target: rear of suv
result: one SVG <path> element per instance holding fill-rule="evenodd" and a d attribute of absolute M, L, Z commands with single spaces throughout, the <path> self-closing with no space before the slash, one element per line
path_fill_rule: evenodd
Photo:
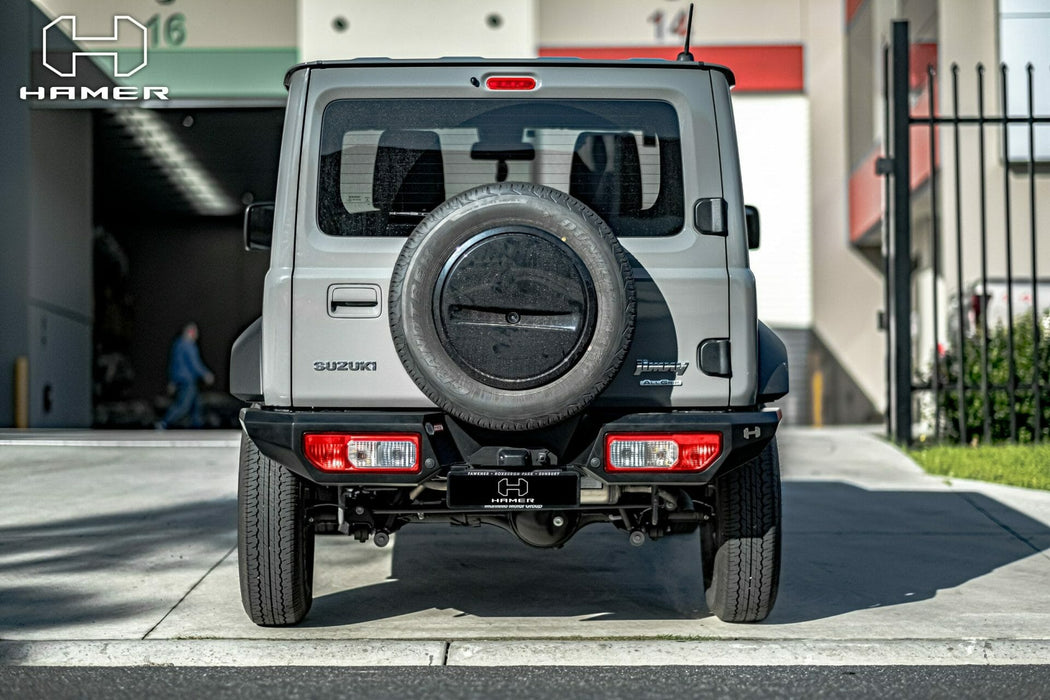
<path fill-rule="evenodd" d="M 695 62 L 447 59 L 421 61 L 367 60 L 302 64 L 287 75 L 289 94 L 276 202 L 248 208 L 246 244 L 271 251 L 261 318 L 238 339 L 232 351 L 231 392 L 252 405 L 242 412 L 239 557 L 243 606 L 260 625 L 296 624 L 311 608 L 314 535 L 335 532 L 384 546 L 399 528 L 418 521 L 497 525 L 532 547 L 561 547 L 581 528 L 596 523 L 620 528 L 632 545 L 671 535 L 696 538 L 707 605 L 722 620 L 751 622 L 765 618 L 775 602 L 780 556 L 780 481 L 775 435 L 781 414 L 763 406 L 787 393 L 786 353 L 780 340 L 756 319 L 754 279 L 748 267 L 748 249 L 758 244 L 758 214 L 743 204 L 727 69 Z"/>

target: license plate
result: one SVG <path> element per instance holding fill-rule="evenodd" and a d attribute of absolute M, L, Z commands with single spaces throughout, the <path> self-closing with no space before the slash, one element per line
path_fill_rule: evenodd
<path fill-rule="evenodd" d="M 450 473 L 448 477 L 447 503 L 450 508 L 490 510 L 537 510 L 541 509 L 574 507 L 579 505 L 579 475 L 574 472 L 553 470 L 524 472 L 465 470 Z"/>

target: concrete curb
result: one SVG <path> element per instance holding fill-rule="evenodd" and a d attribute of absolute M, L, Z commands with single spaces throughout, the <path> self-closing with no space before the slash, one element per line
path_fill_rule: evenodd
<path fill-rule="evenodd" d="M 96 448 L 231 448 L 239 447 L 239 441 L 233 440 L 193 440 L 189 439 L 173 440 L 114 440 L 108 439 L 102 440 L 44 439 L 26 438 L 28 439 L 0 439 L 0 446 L 17 447 L 73 447 Z"/>
<path fill-rule="evenodd" d="M 53 429 L 15 430 L 1 429 L 0 434 L 0 446 L 23 447 L 139 448 L 235 448 L 240 446 L 240 432 L 235 430 L 167 430 L 161 431 L 144 429 L 138 430 L 75 430 Z"/>
<path fill-rule="evenodd" d="M 82 666 L 103 667 L 126 666 L 211 666 L 234 667 L 274 666 L 431 666 L 444 664 L 447 648 L 446 642 L 364 641 L 342 641 L 198 640 L 121 640 L 117 641 L 92 641 L 0 642 L 0 666 Z"/>
<path fill-rule="evenodd" d="M 364 640 L 360 641 L 192 640 L 0 642 L 0 666 L 198 666 L 221 667 L 295 666 L 377 667 L 388 666 L 753 666 L 996 665 L 1042 664 L 1050 657 L 1050 640 L 947 639 L 943 640 L 851 640 L 829 641 L 791 640 L 744 641 L 717 640 L 703 641 L 493 641 L 445 642 Z"/>
<path fill-rule="evenodd" d="M 837 641 L 779 640 L 641 641 L 473 642 L 451 643 L 446 665 L 495 666 L 513 665 L 536 666 L 584 666 L 607 665 L 619 666 L 708 665 L 714 666 L 769 665 L 827 665 L 831 666 L 1044 664 L 1050 657 L 1050 640 L 1008 640 L 961 639 L 957 640 L 845 640 Z"/>

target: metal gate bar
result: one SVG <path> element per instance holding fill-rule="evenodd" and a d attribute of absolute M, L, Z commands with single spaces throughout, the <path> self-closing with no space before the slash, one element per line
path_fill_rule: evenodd
<path fill-rule="evenodd" d="M 910 444 L 912 435 L 912 364 L 910 336 L 911 292 L 911 229 L 910 170 L 910 131 L 909 76 L 910 66 L 908 28 L 907 22 L 894 22 L 892 36 L 893 82 L 892 120 L 893 234 L 890 256 L 892 299 L 890 328 L 892 335 L 894 383 L 894 422 L 897 443 Z"/>
<path fill-rule="evenodd" d="M 886 410 L 886 420 L 887 434 L 893 439 L 896 435 L 893 383 L 893 348 L 891 342 L 890 318 L 892 313 L 891 282 L 891 240 L 888 227 L 892 214 L 892 186 L 890 177 L 884 177 L 884 201 L 885 205 L 884 220 L 885 224 L 881 242 L 883 281 L 883 313 L 881 328 L 885 334 L 885 383 L 887 395 Z M 889 83 L 890 69 L 890 50 L 887 44 L 883 49 L 883 99 L 886 106 L 883 115 L 883 134 L 890 135 L 890 87 Z M 888 175 L 893 171 L 885 165 L 877 171 L 882 175 Z"/>
<path fill-rule="evenodd" d="M 979 163 L 980 243 L 981 292 L 978 302 L 982 327 L 981 348 L 981 384 L 983 416 L 984 443 L 991 442 L 991 413 L 989 387 L 989 344 L 987 304 L 988 299 L 987 244 L 987 219 L 985 145 L 984 88 L 984 65 L 978 62 L 976 69 L 977 73 L 978 97 Z"/>
<path fill-rule="evenodd" d="M 960 134 L 958 86 L 959 66 L 953 63 L 951 69 L 952 79 L 953 129 L 954 161 L 955 213 L 956 235 L 955 240 L 957 253 L 956 258 L 956 273 L 958 336 L 958 343 L 960 368 L 957 376 L 959 440 L 961 444 L 966 444 L 967 427 L 965 405 L 965 343 L 966 317 L 964 309 L 963 280 L 962 204 L 961 183 L 961 170 L 958 166 L 960 159 Z"/>
<path fill-rule="evenodd" d="M 1007 332 L 1008 354 L 1008 392 L 1011 442 L 1017 442 L 1016 385 L 1016 359 L 1014 337 L 1013 288 L 1012 263 L 1011 199 L 1010 194 L 1009 145 L 1009 127 L 1007 121 L 1003 119 L 1002 124 L 1004 204 L 1005 226 L 1004 230 L 1005 238 L 1007 293 Z M 1000 72 L 1001 115 L 1006 116 L 1008 112 L 1007 85 L 1007 66 L 1001 63 Z"/>
<path fill-rule="evenodd" d="M 1012 117 L 1008 112 L 1007 66 L 1000 65 L 999 116 L 985 114 L 985 66 L 976 64 L 977 116 L 959 114 L 959 65 L 951 64 L 951 115 L 938 114 L 936 67 L 926 66 L 928 115 L 910 115 L 909 88 L 910 67 L 908 22 L 893 22 L 891 44 L 883 48 L 884 131 L 893 153 L 883 155 L 877 166 L 879 174 L 893 176 L 885 181 L 887 233 L 883 236 L 884 305 L 887 312 L 887 420 L 889 436 L 902 445 L 912 441 L 912 397 L 915 392 L 932 391 L 935 439 L 942 437 L 950 399 L 957 399 L 957 428 L 961 444 L 974 437 L 967 420 L 967 396 L 979 390 L 981 403 L 980 425 L 974 427 L 986 443 L 993 439 L 993 421 L 1004 437 L 1006 426 L 993 416 L 992 399 L 1006 394 L 1009 405 L 1009 440 L 1018 441 L 1021 425 L 1031 426 L 1033 439 L 1040 441 L 1045 421 L 1042 412 L 1047 399 L 1040 371 L 1041 319 L 1038 291 L 1035 125 L 1050 124 L 1050 116 L 1034 115 L 1034 66 L 1027 64 L 1027 114 Z M 911 293 L 911 215 L 910 128 L 925 128 L 929 132 L 932 284 L 933 344 L 932 376 L 928 384 L 913 386 L 910 335 Z M 1030 376 L 1019 377 L 1017 331 L 1014 315 L 1013 227 L 1009 127 L 1025 124 L 1028 138 L 1027 171 L 1032 311 L 1031 334 L 1034 356 Z M 999 128 L 1002 138 L 1004 211 L 1003 226 L 1007 296 L 1006 337 L 1008 374 L 1005 384 L 991 377 L 991 335 L 989 325 L 989 225 L 986 139 L 988 128 Z M 954 386 L 949 386 L 946 364 L 941 361 L 939 319 L 941 303 L 938 287 L 941 270 L 941 245 L 947 243 L 940 227 L 938 126 L 950 126 L 954 167 L 955 224 L 954 243 L 956 250 L 955 278 L 956 294 L 954 313 L 959 326 L 955 335 L 959 366 Z M 977 130 L 980 293 L 973 298 L 973 311 L 979 318 L 980 388 L 967 383 L 965 370 L 968 344 L 966 302 L 963 274 L 963 193 L 960 136 L 963 127 L 973 127 Z M 1018 396 L 1032 392 L 1033 404 L 1031 421 L 1018 410 Z"/>
<path fill-rule="evenodd" d="M 1032 317 L 1033 351 L 1032 376 L 1034 412 L 1033 441 L 1040 442 L 1042 431 L 1042 420 L 1041 397 L 1039 352 L 1040 330 L 1040 309 L 1038 301 L 1036 217 L 1034 127 L 1036 120 L 1034 114 L 1034 67 L 1032 63 L 1026 65 L 1027 85 L 1028 159 L 1027 168 L 1029 191 L 1031 255 L 1032 303 L 1033 313 Z"/>
<path fill-rule="evenodd" d="M 931 166 L 930 175 L 931 239 L 931 261 L 933 273 L 931 276 L 933 324 L 933 366 L 932 384 L 934 408 L 934 439 L 940 440 L 941 415 L 940 372 L 941 365 L 939 353 L 940 349 L 939 339 L 938 274 L 940 268 L 939 255 L 940 243 L 939 239 L 937 185 L 937 133 L 934 119 L 936 108 L 935 70 L 933 66 L 926 66 L 929 121 L 929 154 Z"/>

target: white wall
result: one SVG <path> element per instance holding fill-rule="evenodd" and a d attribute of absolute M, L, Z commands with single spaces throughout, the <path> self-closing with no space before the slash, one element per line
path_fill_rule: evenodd
<path fill-rule="evenodd" d="M 745 201 L 759 208 L 761 219 L 761 247 L 750 255 L 751 268 L 756 277 L 759 318 L 772 327 L 805 329 L 812 326 L 812 269 L 811 246 L 809 109 L 808 98 L 800 95 L 778 96 L 747 94 L 734 94 L 733 105 L 739 140 L 739 149 Z"/>
<path fill-rule="evenodd" d="M 1027 115 L 1027 78 L 1026 65 L 1030 62 L 1036 69 L 1033 75 L 1033 115 L 1050 115 L 1050 79 L 1045 68 L 1050 62 L 1050 42 L 1046 41 L 1050 33 L 1050 3 L 1046 0 L 1000 0 L 999 15 L 999 59 L 1008 65 L 1008 112 L 1013 115 Z M 1028 162 L 1028 130 L 1026 125 L 1016 125 L 1010 128 L 1009 141 L 1010 160 Z M 1050 126 L 1037 126 L 1035 130 L 1035 158 L 1041 162 L 1050 162 Z"/>
<path fill-rule="evenodd" d="M 407 0 L 300 0 L 298 22 L 300 59 L 304 61 L 361 57 L 426 58 L 445 56 L 532 57 L 536 55 L 536 8 L 534 0 L 428 0 L 424 3 Z M 337 17 L 345 22 L 345 29 L 339 32 L 334 25 Z M 491 15 L 499 18 L 498 27 L 488 23 Z"/>
<path fill-rule="evenodd" d="M 976 116 L 978 99 L 975 66 L 979 61 L 985 65 L 984 94 L 985 115 L 1000 115 L 1000 80 L 997 67 L 1000 56 L 1011 58 L 1010 79 L 1024 72 L 1021 56 L 998 45 L 993 28 L 997 19 L 996 4 L 985 0 L 940 0 L 939 64 L 943 67 L 955 62 L 959 65 L 959 110 L 961 116 Z M 963 126 L 960 130 L 961 209 L 963 242 L 962 261 L 964 287 L 980 279 L 980 156 L 977 128 Z M 987 263 L 989 276 L 1006 275 L 1004 216 L 1005 203 L 1001 129 L 991 125 L 985 132 L 985 158 L 987 237 Z M 941 272 L 950 294 L 955 291 L 956 249 L 954 239 L 957 224 L 954 180 L 957 170 L 954 155 L 952 130 L 945 128 L 940 131 L 942 164 L 939 188 L 943 258 Z M 1011 270 L 1015 277 L 1029 277 L 1033 253 L 1030 241 L 1029 195 L 1026 168 L 1012 169 L 1010 180 L 1012 249 Z M 1050 212 L 1046 204 L 1050 199 L 1050 181 L 1044 166 L 1040 164 L 1035 183 L 1038 277 L 1050 276 Z M 938 75 L 942 109 L 950 113 L 951 71 L 942 69 Z M 1035 90 L 1050 94 L 1046 63 L 1037 64 Z"/>
<path fill-rule="evenodd" d="M 678 45 L 682 43 L 680 37 L 666 31 L 666 22 L 682 11 L 688 11 L 689 0 L 539 0 L 539 41 L 541 46 L 631 46 L 661 44 Z M 701 0 L 695 3 L 692 40 L 694 44 L 720 45 L 758 43 L 797 43 L 802 35 L 802 0 L 737 0 L 714 2 Z M 665 20 L 663 33 L 657 35 L 654 13 L 661 13 Z M 697 57 L 702 60 L 702 51 Z"/>
<path fill-rule="evenodd" d="M 880 271 L 861 257 L 849 242 L 847 197 L 848 175 L 846 127 L 847 91 L 844 3 L 839 0 L 807 0 L 805 7 L 806 82 L 811 111 L 812 237 L 814 327 L 821 340 L 873 404 L 882 411 L 885 405 L 885 337 L 877 328 L 877 312 L 882 306 L 883 284 Z"/>
<path fill-rule="evenodd" d="M 126 14 L 147 25 L 155 16 L 160 26 L 158 33 L 150 38 L 161 40 L 154 48 L 171 49 L 164 37 L 163 27 L 174 15 L 182 15 L 184 32 L 183 41 L 175 50 L 210 48 L 230 49 L 264 47 L 294 47 L 296 39 L 296 0 L 167 0 L 163 3 L 156 0 L 32 0 L 47 16 L 72 15 L 77 16 L 77 33 L 81 36 L 112 36 L 114 15 Z M 118 42 L 102 42 L 80 41 L 81 46 L 88 49 L 107 50 L 115 46 L 126 48 L 136 46 L 140 36 L 129 33 L 118 37 Z M 63 23 L 59 28 L 68 32 L 69 24 Z M 307 4 L 313 4 L 314 0 L 301 0 Z"/>

